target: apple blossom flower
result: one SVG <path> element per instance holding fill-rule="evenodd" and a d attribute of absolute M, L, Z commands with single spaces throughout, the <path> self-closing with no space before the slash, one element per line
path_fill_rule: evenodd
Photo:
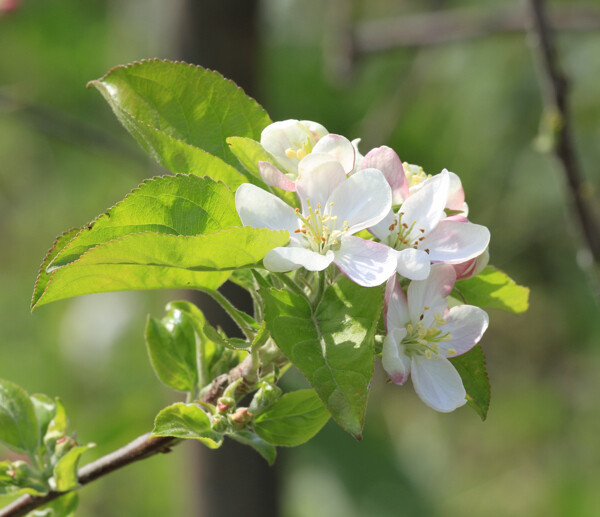
<path fill-rule="evenodd" d="M 456 274 L 452 266 L 443 264 L 432 265 L 428 280 L 410 282 L 406 296 L 396 277 L 390 279 L 386 287 L 384 314 L 387 334 L 384 340 L 382 352 L 382 363 L 385 370 L 396 385 L 403 385 L 411 375 L 416 393 L 427 405 L 440 412 L 450 412 L 466 403 L 466 394 L 460 375 L 448 359 L 465 353 L 478 343 L 488 326 L 488 314 L 477 306 L 463 305 L 448 308 L 447 298 L 454 286 Z"/>
<path fill-rule="evenodd" d="M 286 120 L 274 123 L 266 127 L 261 134 L 261 145 L 274 157 L 276 164 L 265 161 L 259 161 L 259 171 L 264 182 L 268 185 L 295 192 L 298 177 L 306 170 L 326 161 L 339 161 L 347 175 L 355 166 L 355 147 L 350 141 L 341 135 L 329 134 L 325 128 L 318 123 L 309 121 Z"/>
<path fill-rule="evenodd" d="M 361 286 L 375 286 L 384 283 L 396 270 L 395 251 L 384 245 L 352 235 L 377 223 L 389 212 L 391 205 L 390 187 L 380 171 L 375 169 L 365 169 L 348 177 L 342 165 L 336 161 L 325 161 L 305 170 L 297 182 L 297 191 L 302 204 L 302 210 L 292 208 L 277 197 L 251 184 L 242 184 L 235 193 L 236 208 L 244 226 L 289 231 L 290 241 L 287 246 L 274 248 L 263 259 L 264 268 L 274 272 L 287 272 L 303 267 L 311 271 L 321 271 L 333 263 L 352 280 Z"/>
<path fill-rule="evenodd" d="M 441 173 L 426 180 L 418 190 L 411 192 L 405 177 L 398 174 L 390 174 L 391 168 L 379 163 L 379 167 L 384 169 L 383 173 L 390 184 L 394 201 L 400 201 L 401 205 L 396 214 L 392 209 L 378 225 L 370 228 L 371 232 L 384 243 L 398 251 L 397 257 L 398 261 L 397 272 L 412 280 L 424 280 L 429 275 L 430 263 L 460 264 L 481 255 L 488 246 L 490 237 L 489 231 L 486 227 L 468 222 L 464 217 L 448 217 L 445 211 L 450 199 L 453 203 L 465 203 L 450 190 L 454 187 L 451 173 L 445 169 Z M 368 155 L 362 163 L 374 164 L 379 162 Z M 395 171 L 398 167 L 397 161 L 393 166 Z"/>

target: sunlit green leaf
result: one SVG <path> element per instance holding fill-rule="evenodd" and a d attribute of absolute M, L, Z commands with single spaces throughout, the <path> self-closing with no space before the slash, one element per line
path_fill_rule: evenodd
<path fill-rule="evenodd" d="M 145 181 L 118 203 L 81 230 L 77 236 L 68 243 L 51 263 L 48 271 L 72 262 L 92 247 L 129 234 L 148 232 L 174 235 L 191 236 L 214 232 L 234 226 L 241 226 L 241 222 L 235 208 L 233 193 L 228 187 L 209 178 L 202 178 L 191 175 L 162 176 Z"/>
<path fill-rule="evenodd" d="M 39 441 L 39 430 L 34 406 L 27 392 L 19 386 L 7 380 L 0 379 L 0 441 L 16 452 L 27 454 L 35 454 Z"/>
<path fill-rule="evenodd" d="M 325 424 L 329 420 L 330 415 L 317 395 L 314 390 L 308 389 L 288 393 L 279 398 L 270 408 L 254 419 L 254 429 L 259 436 L 269 443 L 279 446 L 297 446 L 311 439 Z"/>
<path fill-rule="evenodd" d="M 492 266 L 488 266 L 477 276 L 464 280 L 456 282 L 455 291 L 459 294 L 456 296 L 466 303 L 485 308 L 495 308 L 515 313 L 521 313 L 527 311 L 529 304 L 529 289 L 516 283 L 502 271 L 498 270 Z"/>
<path fill-rule="evenodd" d="M 44 292 L 37 302 L 36 307 L 58 300 L 84 294 L 113 291 L 159 289 L 198 289 L 215 290 L 225 281 L 234 269 L 257 265 L 271 248 L 287 244 L 289 237 L 289 232 L 242 227 L 196 236 L 181 236 L 161 234 L 150 232 L 129 235 L 92 248 L 72 263 L 54 270 Z"/>
<path fill-rule="evenodd" d="M 257 451 L 270 465 L 274 464 L 276 457 L 276 448 L 262 439 L 256 434 L 246 430 L 242 430 L 234 433 L 228 434 L 229 437 L 243 444 L 251 447 Z"/>
<path fill-rule="evenodd" d="M 263 128 L 271 122 L 266 112 L 231 81 L 224 78 L 219 73 L 184 63 L 159 60 L 147 60 L 114 68 L 103 77 L 90 83 L 98 89 L 109 103 L 122 123 L 146 150 L 156 157 L 165 155 L 162 146 L 156 145 L 154 140 L 148 137 L 148 126 L 172 138 L 202 149 L 235 166 L 238 162 L 229 150 L 225 140 L 229 136 L 240 136 L 258 139 Z"/>
<path fill-rule="evenodd" d="M 467 394 L 468 403 L 478 414 L 483 421 L 486 418 L 490 402 L 490 387 L 489 378 L 487 374 L 485 359 L 481 345 L 477 345 L 465 354 L 449 359 L 460 375 Z"/>
<path fill-rule="evenodd" d="M 77 492 L 69 492 L 29 514 L 27 515 L 30 517 L 73 517 L 77 508 L 79 500 Z"/>
<path fill-rule="evenodd" d="M 306 377 L 336 421 L 345 429 L 359 439 L 364 421 L 369 385 L 373 370 L 373 343 L 374 331 L 382 305 L 382 289 L 362 287 L 343 277 L 326 289 L 323 299 L 314 312 L 304 297 L 290 292 L 271 289 L 260 289 L 266 305 L 266 320 L 270 331 L 277 344 L 290 360 Z"/>
<path fill-rule="evenodd" d="M 193 404 L 176 403 L 162 410 L 156 417 L 152 434 L 155 436 L 163 436 L 187 439 L 196 439 L 200 441 L 210 448 L 214 449 L 220 447 L 223 439 L 221 434 L 212 430 L 209 418 L 205 412 L 198 406 Z"/>

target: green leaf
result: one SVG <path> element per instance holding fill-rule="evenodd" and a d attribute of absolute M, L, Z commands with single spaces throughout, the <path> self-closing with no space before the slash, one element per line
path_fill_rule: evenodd
<path fill-rule="evenodd" d="M 382 303 L 382 289 L 362 287 L 343 277 L 326 289 L 322 300 L 314 313 L 304 297 L 291 292 L 272 289 L 261 289 L 260 293 L 266 304 L 265 320 L 276 343 L 289 359 L 306 377 L 338 424 L 360 440 L 363 427 L 370 380 L 373 372 L 373 338 Z"/>
<path fill-rule="evenodd" d="M 149 316 L 147 322 L 145 332 L 145 340 L 153 368 L 158 377 L 165 385 L 180 391 L 193 391 L 196 387 L 198 379 L 196 352 L 196 334 L 193 324 L 188 316 L 183 312 L 176 309 L 169 312 L 165 318 L 161 321 Z"/>
<path fill-rule="evenodd" d="M 490 401 L 490 387 L 489 378 L 487 374 L 485 359 L 481 345 L 477 345 L 469 351 L 462 355 L 449 359 L 460 375 L 467 394 L 468 404 L 475 410 L 482 420 L 485 420 L 488 412 Z"/>
<path fill-rule="evenodd" d="M 27 454 L 35 454 L 39 441 L 39 435 L 38 424 L 34 405 L 26 391 L 18 385 L 6 380 L 0 379 L 0 441 L 16 452 Z"/>
<path fill-rule="evenodd" d="M 89 449 L 95 446 L 95 444 L 86 444 L 88 445 L 77 446 L 73 447 L 61 457 L 55 465 L 53 471 L 53 489 L 60 492 L 68 491 L 78 486 L 77 467 L 81 455 Z"/>
<path fill-rule="evenodd" d="M 285 394 L 279 399 L 267 410 L 254 419 L 254 429 L 259 436 L 269 443 L 279 446 L 297 446 L 309 440 L 316 435 L 329 419 L 330 416 L 313 389 L 306 389 Z"/>
<path fill-rule="evenodd" d="M 68 420 L 65 409 L 59 398 L 55 399 L 56 411 L 48 426 L 47 431 L 43 439 L 45 446 L 53 451 L 55 442 L 66 435 L 68 426 Z"/>
<path fill-rule="evenodd" d="M 477 276 L 464 280 L 456 282 L 455 289 L 458 293 L 458 297 L 462 299 L 466 303 L 484 308 L 495 308 L 515 313 L 521 313 L 527 311 L 529 304 L 529 289 L 516 283 L 502 271 L 497 269 L 492 266 L 488 266 Z"/>
<path fill-rule="evenodd" d="M 53 260 L 76 235 L 80 232 L 80 228 L 74 228 L 58 236 L 53 245 L 47 253 L 40 267 L 36 281 L 30 307 L 33 309 L 44 292 L 51 275 L 45 270 Z"/>
<path fill-rule="evenodd" d="M 258 139 L 262 129 L 272 122 L 265 111 L 232 82 L 224 78 L 219 73 L 184 63 L 159 60 L 148 60 L 114 68 L 103 77 L 88 84 L 97 88 L 109 103 L 119 119 L 126 128 L 151 155 L 164 157 L 163 145 L 170 151 L 170 144 L 157 145 L 154 139 L 148 137 L 150 127 L 171 138 L 201 149 L 235 166 L 236 160 L 229 150 L 225 140 L 229 136 L 240 136 Z"/>
<path fill-rule="evenodd" d="M 271 248 L 285 245 L 289 239 L 289 232 L 241 227 L 203 235 L 187 236 L 166 235 L 150 232 L 128 235 L 92 248 L 75 261 L 54 271 L 43 294 L 36 303 L 36 307 L 65 298 L 86 294 L 111 291 L 159 289 L 193 289 L 216 290 L 229 276 L 233 269 L 256 266 Z"/>
<path fill-rule="evenodd" d="M 228 187 L 209 178 L 186 175 L 156 177 L 144 182 L 129 194 L 124 199 L 81 230 L 78 235 L 62 249 L 47 268 L 48 272 L 72 262 L 92 247 L 131 234 L 146 232 L 156 232 L 162 234 L 190 236 L 214 232 L 234 226 L 241 226 L 241 222 L 235 208 L 234 196 Z"/>
<path fill-rule="evenodd" d="M 163 436 L 187 439 L 197 439 L 210 448 L 214 449 L 221 446 L 223 439 L 222 435 L 212 430 L 209 418 L 205 412 L 198 406 L 193 404 L 176 403 L 162 410 L 156 417 L 152 434 L 155 436 Z"/>
<path fill-rule="evenodd" d="M 43 438 L 46 434 L 50 423 L 55 417 L 57 410 L 57 404 L 55 400 L 43 394 L 35 394 L 30 397 L 34 407 L 39 429 L 39 436 Z"/>
<path fill-rule="evenodd" d="M 29 464 L 22 460 L 12 461 L 4 461 L 0 462 L 0 505 L 18 496 L 27 494 L 36 496 L 45 494 L 49 491 L 49 487 L 40 477 L 40 475 L 32 470 Z"/>
<path fill-rule="evenodd" d="M 257 451 L 268 463 L 270 465 L 274 464 L 276 457 L 276 448 L 262 439 L 256 434 L 246 430 L 242 430 L 234 433 L 228 434 L 229 437 L 243 444 L 251 447 Z"/>
<path fill-rule="evenodd" d="M 27 515 L 30 517 L 73 517 L 77 508 L 79 500 L 77 492 L 70 492 L 63 495 L 39 509 Z"/>

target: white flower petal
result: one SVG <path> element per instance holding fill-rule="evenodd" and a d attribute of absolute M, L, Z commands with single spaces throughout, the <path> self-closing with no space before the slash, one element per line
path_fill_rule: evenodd
<path fill-rule="evenodd" d="M 263 161 L 259 161 L 259 169 L 261 177 L 267 185 L 277 187 L 287 191 L 295 191 L 296 187 L 295 183 L 282 173 L 279 169 L 269 162 Z"/>
<path fill-rule="evenodd" d="M 332 251 L 328 251 L 325 256 L 302 247 L 289 246 L 275 248 L 268 252 L 263 261 L 265 268 L 274 272 L 285 272 L 297 269 L 303 267 L 311 271 L 321 271 L 328 267 L 333 261 L 334 255 Z"/>
<path fill-rule="evenodd" d="M 489 323 L 489 318 L 486 312 L 479 307 L 468 305 L 461 305 L 451 308 L 445 318 L 446 324 L 439 327 L 442 332 L 450 332 L 451 340 L 439 343 L 440 347 L 447 356 L 449 349 L 453 349 L 457 352 L 451 356 L 460 355 L 468 351 L 479 342 L 487 328 Z"/>
<path fill-rule="evenodd" d="M 334 134 L 328 134 L 320 139 L 314 147 L 312 153 L 324 153 L 329 155 L 336 159 L 342 166 L 346 174 L 353 170 L 355 162 L 355 152 L 354 147 L 348 139 L 340 135 Z"/>
<path fill-rule="evenodd" d="M 490 233 L 486 227 L 468 222 L 462 222 L 446 220 L 440 222 L 436 228 L 426 236 L 420 247 L 424 249 L 429 249 L 429 255 L 432 262 L 442 262 L 450 264 L 457 264 L 476 257 L 484 252 L 489 245 Z"/>
<path fill-rule="evenodd" d="M 355 237 L 347 236 L 342 238 L 340 248 L 334 252 L 335 256 L 334 262 L 344 274 L 357 284 L 368 287 L 378 286 L 384 283 L 395 273 L 396 263 L 395 251 L 385 245 Z"/>
<path fill-rule="evenodd" d="M 398 385 L 404 385 L 410 374 L 411 360 L 405 353 L 405 348 L 401 343 L 402 339 L 406 336 L 407 332 L 405 328 L 394 328 L 384 339 L 382 351 L 382 364 L 384 369 L 394 383 Z"/>
<path fill-rule="evenodd" d="M 412 193 L 401 206 L 400 213 L 402 213 L 401 222 L 409 227 L 414 226 L 410 236 L 413 241 L 432 231 L 445 216 L 444 207 L 445 207 L 449 183 L 449 176 L 446 170 L 428 180 L 428 181 L 423 187 L 413 194 Z"/>
<path fill-rule="evenodd" d="M 465 202 L 465 196 L 463 187 L 460 178 L 455 173 L 448 171 L 449 177 L 449 186 L 447 199 L 446 204 L 446 208 L 454 210 L 463 210 L 463 206 Z M 465 213 L 460 215 L 466 215 Z"/>
<path fill-rule="evenodd" d="M 373 226 L 384 218 L 389 213 L 391 206 L 391 190 L 382 173 L 375 169 L 364 169 L 350 176 L 335 189 L 327 201 L 328 206 L 333 203 L 330 209 L 331 214 L 338 217 L 338 222 L 340 226 L 345 220 L 349 228 L 348 233 L 352 234 L 369 227 Z"/>
<path fill-rule="evenodd" d="M 304 214 L 306 214 L 308 209 L 307 204 L 307 199 L 314 210 L 317 209 L 318 204 L 322 205 L 321 213 L 327 208 L 327 200 L 339 185 L 345 183 L 346 179 L 346 175 L 341 165 L 335 161 L 324 161 L 304 171 L 299 177 L 296 183 L 297 192 L 301 200 Z M 310 154 L 303 162 L 314 155 Z M 322 155 L 318 154 L 317 158 Z"/>
<path fill-rule="evenodd" d="M 307 127 L 312 134 L 316 141 L 317 141 L 324 136 L 328 134 L 328 130 L 320 124 L 313 121 L 303 120 L 299 122 Z"/>
<path fill-rule="evenodd" d="M 442 304 L 446 305 L 445 300 L 452 290 L 455 282 L 456 274 L 452 266 L 441 264 L 431 265 L 430 276 L 425 280 L 411 282 L 407 290 L 408 304 L 410 316 L 413 322 L 418 322 L 426 306 L 435 311 Z"/>
<path fill-rule="evenodd" d="M 397 272 L 404 277 L 413 280 L 424 280 L 429 276 L 430 270 L 430 259 L 428 254 L 421 250 L 410 248 L 408 248 L 397 252 Z"/>
<path fill-rule="evenodd" d="M 303 148 L 308 144 L 308 148 L 312 148 L 316 140 L 312 133 L 306 125 L 293 119 L 273 123 L 262 130 L 260 144 L 277 159 L 279 165 L 287 172 L 296 173 L 299 161 L 297 157 L 288 157 L 285 152 L 289 149 L 296 150 Z"/>
<path fill-rule="evenodd" d="M 299 220 L 293 208 L 286 204 L 282 200 L 268 192 L 256 186 L 249 183 L 243 183 L 237 190 L 235 196 L 236 209 L 244 226 L 250 226 L 256 228 L 266 228 L 274 230 L 287 230 L 292 234 L 299 226 Z"/>
<path fill-rule="evenodd" d="M 372 149 L 363 159 L 361 164 L 361 168 L 374 168 L 382 171 L 392 190 L 392 205 L 400 205 L 409 196 L 409 187 L 401 160 L 393 149 L 386 146 Z"/>
<path fill-rule="evenodd" d="M 398 281 L 397 275 L 393 275 L 388 281 L 386 285 L 386 289 L 384 299 L 384 321 L 387 331 L 390 332 L 395 328 L 401 328 L 411 321 L 409 316 L 407 298 Z"/>
<path fill-rule="evenodd" d="M 466 393 L 460 376 L 454 367 L 446 358 L 442 357 L 427 359 L 423 356 L 417 356 L 412 358 L 411 369 L 413 386 L 420 399 L 429 406 L 439 412 L 450 412 L 466 403 Z"/>

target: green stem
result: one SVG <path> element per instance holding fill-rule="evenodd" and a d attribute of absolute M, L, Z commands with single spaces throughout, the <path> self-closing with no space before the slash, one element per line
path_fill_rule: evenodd
<path fill-rule="evenodd" d="M 310 300 L 307 295 L 305 291 L 291 278 L 284 273 L 273 273 L 278 279 L 294 293 L 297 294 L 305 299 L 310 303 Z"/>
<path fill-rule="evenodd" d="M 326 271 L 322 271 L 317 273 L 316 272 L 317 278 L 317 287 L 314 293 L 312 303 L 313 311 L 317 308 L 322 299 L 326 286 Z"/>
<path fill-rule="evenodd" d="M 238 326 L 248 340 L 252 341 L 255 336 L 255 331 L 242 316 L 243 313 L 234 307 L 229 300 L 216 290 L 205 290 L 205 292 L 211 296 L 214 300 L 218 302 Z"/>

